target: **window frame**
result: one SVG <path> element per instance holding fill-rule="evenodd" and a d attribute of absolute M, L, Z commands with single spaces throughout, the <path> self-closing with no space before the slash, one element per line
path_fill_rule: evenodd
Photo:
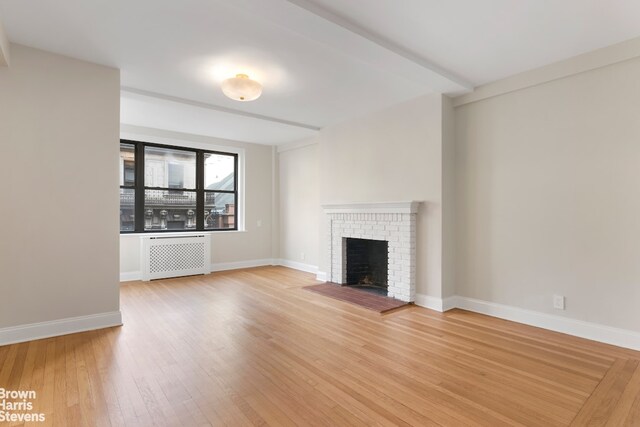
<path fill-rule="evenodd" d="M 138 151 L 137 146 L 128 142 L 123 142 L 121 139 L 120 148 L 121 150 L 123 144 L 133 146 L 134 160 L 134 178 L 133 185 L 126 184 L 125 176 L 125 172 L 124 167 L 122 171 L 123 184 L 118 187 L 122 190 L 133 190 L 134 200 L 134 230 L 124 231 L 121 228 L 122 224 L 121 223 L 122 219 L 120 216 L 119 220 L 120 234 L 135 233 L 136 224 L 135 220 L 137 215 L 136 206 L 136 199 L 137 191 L 136 193 L 137 177 L 137 165 Z"/>
<path fill-rule="evenodd" d="M 120 235 L 135 234 L 178 233 L 192 233 L 238 231 L 240 210 L 238 206 L 239 180 L 239 153 L 229 152 L 147 142 L 121 138 L 120 144 L 134 145 L 135 149 L 134 159 L 135 163 L 135 172 L 134 187 L 121 185 L 120 188 L 134 189 L 134 230 L 128 231 L 120 231 Z M 192 229 L 159 229 L 145 230 L 144 224 L 145 198 L 145 190 L 187 191 L 196 193 L 196 227 Z M 196 154 L 196 184 L 195 189 L 177 188 L 151 187 L 145 185 L 145 151 L 146 147 L 192 152 Z M 205 154 L 232 156 L 234 160 L 234 190 L 209 190 L 204 188 L 205 170 L 204 162 Z M 205 193 L 222 193 L 234 195 L 234 226 L 230 228 L 205 228 Z"/>

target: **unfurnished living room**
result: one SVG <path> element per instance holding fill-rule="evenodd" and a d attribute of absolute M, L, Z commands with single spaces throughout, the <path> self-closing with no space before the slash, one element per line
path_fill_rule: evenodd
<path fill-rule="evenodd" d="M 640 426 L 640 2 L 629 0 L 348 0 L 0 0 L 0 381 L 0 426 Z"/>

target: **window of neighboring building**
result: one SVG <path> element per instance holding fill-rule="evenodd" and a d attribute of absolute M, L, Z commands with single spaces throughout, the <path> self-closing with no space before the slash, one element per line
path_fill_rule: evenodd
<path fill-rule="evenodd" d="M 123 159 L 123 181 L 122 185 L 127 186 L 135 186 L 135 161 Z"/>
<path fill-rule="evenodd" d="M 237 180 L 238 154 L 168 146 L 123 140 L 121 144 L 120 157 L 121 161 L 120 196 L 120 232 L 190 231 L 217 230 L 237 230 Z"/>

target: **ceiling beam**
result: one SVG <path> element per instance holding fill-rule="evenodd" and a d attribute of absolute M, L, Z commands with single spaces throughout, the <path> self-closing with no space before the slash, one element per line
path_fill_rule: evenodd
<path fill-rule="evenodd" d="M 0 67 L 9 66 L 10 62 L 10 43 L 8 38 L 5 32 L 1 22 L 0 23 Z"/>
<path fill-rule="evenodd" d="M 121 93 L 134 95 L 182 104 L 210 110 L 266 121 L 309 130 L 318 131 L 322 128 L 318 126 L 312 125 L 286 120 L 258 114 L 248 112 L 234 109 L 207 103 L 158 93 L 124 86 L 121 89 Z"/>
<path fill-rule="evenodd" d="M 473 84 L 449 71 L 410 51 L 320 7 L 308 0 L 235 0 L 231 4 L 302 36 L 317 43 L 327 46 L 343 54 L 405 78 L 436 92 L 450 94 L 461 94 L 473 90 Z"/>

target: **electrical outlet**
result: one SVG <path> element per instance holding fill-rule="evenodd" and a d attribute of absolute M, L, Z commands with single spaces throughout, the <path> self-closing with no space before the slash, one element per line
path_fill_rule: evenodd
<path fill-rule="evenodd" d="M 258 220 L 257 221 L 257 227 L 261 227 L 262 225 L 262 220 L 260 219 Z"/>
<path fill-rule="evenodd" d="M 565 297 L 560 295 L 554 295 L 553 298 L 553 305 L 555 309 L 564 310 L 565 308 Z"/>
<path fill-rule="evenodd" d="M 301 260 L 305 260 L 305 253 L 303 252 L 302 251 L 300 256 Z"/>

